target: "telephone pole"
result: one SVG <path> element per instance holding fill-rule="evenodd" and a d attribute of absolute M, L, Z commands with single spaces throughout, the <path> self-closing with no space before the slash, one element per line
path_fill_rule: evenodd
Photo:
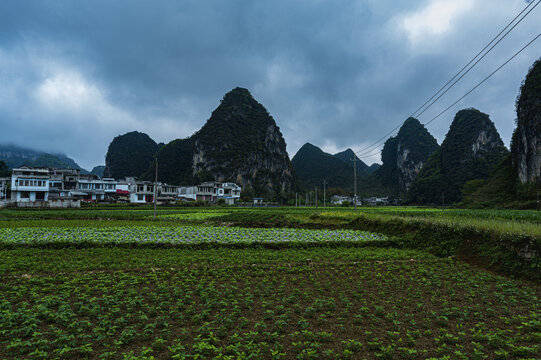
<path fill-rule="evenodd" d="M 443 211 L 445 211 L 445 196 L 443 191 L 442 193 L 442 203 Z"/>
<path fill-rule="evenodd" d="M 317 193 L 317 185 L 315 188 L 315 206 L 317 209 L 318 204 Z"/>
<path fill-rule="evenodd" d="M 326 207 L 326 182 L 324 179 L 323 184 L 323 193 L 324 207 Z"/>
<path fill-rule="evenodd" d="M 541 205 L 539 202 L 539 183 L 537 183 L 537 193 L 536 191 L 537 195 L 537 211 L 541 211 L 541 209 L 540 205 Z"/>
<path fill-rule="evenodd" d="M 353 159 L 350 159 L 353 161 L 354 167 L 353 165 L 354 173 L 354 210 L 356 213 L 357 209 L 357 194 L 356 175 L 356 165 L 357 157 L 354 155 Z"/>
<path fill-rule="evenodd" d="M 156 155 L 155 162 L 155 173 L 154 192 L 154 215 L 154 220 L 156 220 L 156 216 L 157 196 L 157 188 L 158 170 L 158 159 Z"/>
<path fill-rule="evenodd" d="M 296 196 L 295 199 L 295 207 L 298 207 L 298 193 L 296 193 L 295 196 Z"/>

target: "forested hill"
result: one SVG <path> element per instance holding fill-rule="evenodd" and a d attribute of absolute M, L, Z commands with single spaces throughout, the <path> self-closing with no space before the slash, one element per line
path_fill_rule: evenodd
<path fill-rule="evenodd" d="M 407 192 L 415 180 L 421 169 L 431 154 L 439 148 L 437 141 L 417 119 L 413 118 L 408 118 L 401 127 L 397 135 L 388 139 L 385 143 L 382 152 L 382 166 L 374 174 L 378 181 L 394 195 L 403 194 Z"/>
<path fill-rule="evenodd" d="M 158 151 L 159 168 L 159 179 L 171 183 L 186 184 L 208 180 L 233 181 L 243 186 L 244 194 L 262 196 L 273 199 L 285 198 L 287 193 L 292 191 L 296 185 L 291 164 L 286 149 L 286 145 L 281 132 L 275 121 L 262 104 L 256 101 L 248 90 L 243 88 L 235 88 L 224 96 L 220 104 L 213 112 L 203 127 L 190 138 L 173 140 Z"/>
<path fill-rule="evenodd" d="M 415 203 L 441 203 L 444 196 L 446 203 L 453 203 L 461 200 L 462 188 L 467 181 L 478 179 L 487 179 L 508 153 L 494 125 L 488 115 L 474 108 L 461 110 L 456 114 L 448 132 L 441 146 L 428 160 L 421 170 L 409 194 L 410 200 Z"/>
<path fill-rule="evenodd" d="M 106 163 L 104 171 L 104 176 L 119 179 L 127 177 L 139 177 L 147 171 L 150 166 L 154 163 L 154 158 L 158 150 L 158 144 L 146 134 L 135 131 L 115 137 L 110 144 L 106 156 Z"/>
<path fill-rule="evenodd" d="M 349 148 L 341 152 L 334 154 L 334 157 L 342 161 L 347 164 L 351 167 L 353 167 L 353 163 L 352 159 L 356 157 L 357 171 L 359 175 L 366 175 L 371 173 L 374 171 L 374 167 L 369 167 L 368 165 L 358 158 L 356 154 Z"/>
<path fill-rule="evenodd" d="M 298 151 L 292 159 L 292 163 L 295 173 L 299 178 L 304 186 L 309 189 L 313 189 L 315 186 L 322 187 L 324 179 L 329 187 L 341 188 L 349 190 L 353 190 L 353 168 L 342 160 L 330 154 L 323 152 L 320 148 L 309 143 L 305 143 Z"/>
<path fill-rule="evenodd" d="M 86 170 L 81 168 L 74 160 L 63 154 L 52 154 L 27 148 L 25 148 L 13 145 L 0 145 L 0 160 L 4 161 L 10 169 L 25 165 L 33 167 L 45 167 L 66 168 L 79 169 L 83 173 L 88 173 Z"/>

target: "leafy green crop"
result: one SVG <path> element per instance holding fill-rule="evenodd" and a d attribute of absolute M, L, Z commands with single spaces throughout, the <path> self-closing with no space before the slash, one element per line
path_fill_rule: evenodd
<path fill-rule="evenodd" d="M 452 260 L 435 258 L 421 252 L 375 248 L 326 248 L 267 250 L 233 250 L 120 249 L 115 247 L 94 249 L 19 249 L 0 251 L 0 267 L 3 281 L 0 285 L 0 358 L 95 359 L 195 359 L 199 358 L 308 359 L 376 358 L 393 359 L 468 358 L 507 359 L 538 358 L 541 354 L 541 288 L 537 285 L 493 275 Z"/>

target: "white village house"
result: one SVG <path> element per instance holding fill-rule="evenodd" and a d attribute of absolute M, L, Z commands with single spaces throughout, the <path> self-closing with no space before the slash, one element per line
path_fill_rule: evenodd
<path fill-rule="evenodd" d="M 39 202 L 47 202 L 49 195 L 49 170 L 41 168 L 31 168 L 24 166 L 19 168 L 13 169 L 11 180 L 11 200 L 19 204 Z"/>
<path fill-rule="evenodd" d="M 95 202 L 108 201 L 119 201 L 144 204 L 154 202 L 154 183 L 149 181 L 140 181 L 132 177 L 122 180 L 117 180 L 110 178 L 101 178 L 92 174 L 81 174 L 79 169 L 68 169 L 34 168 L 23 166 L 13 170 L 11 179 L 7 178 L 5 182 L 0 182 L 0 201 L 6 193 L 7 181 L 11 180 L 11 202 L 19 206 L 70 207 L 80 207 L 80 201 L 91 201 Z M 162 183 L 158 183 L 156 201 L 161 204 L 198 200 L 213 202 L 224 199 L 227 204 L 234 204 L 240 197 L 241 187 L 231 182 L 208 182 L 195 186 L 179 186 Z"/>
<path fill-rule="evenodd" d="M 240 199 L 241 187 L 234 183 L 230 182 L 223 182 L 225 183 L 213 181 L 209 182 L 204 182 L 197 186 L 197 190 L 196 199 L 203 201 L 216 202 L 221 199 L 224 199 L 226 204 L 231 205 Z"/>

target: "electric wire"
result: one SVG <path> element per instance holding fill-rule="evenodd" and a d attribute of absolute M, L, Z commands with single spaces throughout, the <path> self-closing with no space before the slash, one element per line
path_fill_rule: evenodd
<path fill-rule="evenodd" d="M 442 111 L 422 125 L 426 126 L 434 121 L 457 104 L 463 99 L 473 92 L 495 74 L 510 62 L 521 53 L 538 39 L 541 37 L 541 33 L 539 33 L 531 40 L 519 50 L 510 57 L 506 61 L 478 83 L 472 88 L 467 92 Z M 358 156 L 359 158 L 363 158 L 375 155 L 373 154 L 369 155 L 363 156 Z"/>
<path fill-rule="evenodd" d="M 491 77 L 511 61 L 540 37 L 541 37 L 541 33 L 536 36 L 529 42 L 506 61 L 490 74 L 487 76 L 480 82 L 466 93 L 430 120 L 424 124 L 426 126 L 431 123 L 442 115 L 463 99 L 474 91 Z"/>
<path fill-rule="evenodd" d="M 517 15 L 475 56 L 456 74 L 409 117 L 419 116 L 423 113 L 446 93 L 472 69 L 498 44 L 527 16 L 541 3 L 541 0 L 531 2 Z M 373 151 L 375 147 L 379 146 L 382 141 L 386 139 L 404 124 L 405 120 L 398 125 L 375 142 L 368 146 L 354 153 L 361 157 L 365 157 L 366 154 Z M 485 52 L 483 56 L 476 61 L 465 73 L 464 70 L 476 60 L 489 46 L 495 42 L 499 38 L 500 38 L 489 50 Z M 532 4 L 534 6 L 516 22 L 501 38 L 500 37 Z M 446 88 L 447 88 L 444 93 L 439 96 L 438 95 Z M 453 83 L 448 88 L 448 86 L 452 81 Z M 431 101 L 430 105 L 424 107 Z M 459 77 L 454 83 L 453 81 L 458 77 Z M 431 102 L 436 97 L 437 95 L 438 98 Z M 418 112 L 424 108 L 422 112 Z"/>

